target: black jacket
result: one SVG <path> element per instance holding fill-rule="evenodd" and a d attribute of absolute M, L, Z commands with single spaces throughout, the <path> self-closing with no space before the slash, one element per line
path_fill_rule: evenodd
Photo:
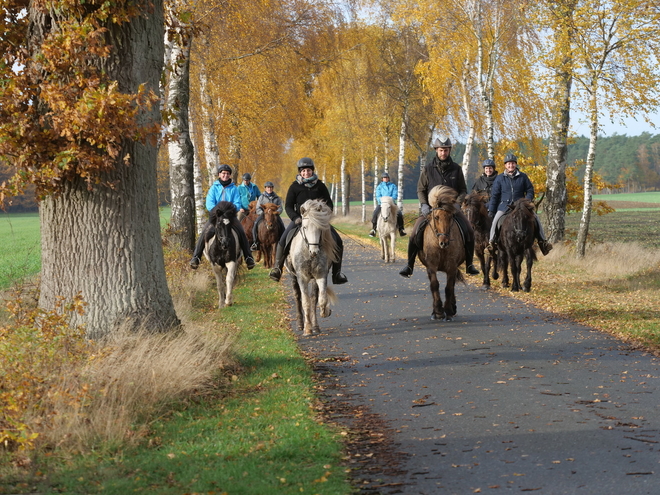
<path fill-rule="evenodd" d="M 296 219 L 301 217 L 300 212 L 300 206 L 308 200 L 321 199 L 333 210 L 333 203 L 327 188 L 321 180 L 317 180 L 316 184 L 309 188 L 304 185 L 294 181 L 289 188 L 287 194 L 285 202 L 285 209 L 288 216 L 291 221 L 295 221 Z"/>
<path fill-rule="evenodd" d="M 418 198 L 421 204 L 428 204 L 428 195 L 431 189 L 438 185 L 445 185 L 453 188 L 458 194 L 457 200 L 460 204 L 467 193 L 467 187 L 462 168 L 450 158 L 447 162 L 441 162 L 437 156 L 430 160 L 426 165 L 419 178 L 417 188 Z"/>
<path fill-rule="evenodd" d="M 508 205 L 512 205 L 515 201 L 521 198 L 534 199 L 534 187 L 527 175 L 517 169 L 512 176 L 506 173 L 499 174 L 494 183 L 491 193 L 488 209 L 493 214 L 497 211 L 506 211 Z"/>
<path fill-rule="evenodd" d="M 485 175 L 487 174 L 482 174 L 477 180 L 473 186 L 472 191 L 477 192 L 484 192 L 490 196 L 492 186 L 494 182 L 498 175 L 497 172 L 490 176 Z"/>

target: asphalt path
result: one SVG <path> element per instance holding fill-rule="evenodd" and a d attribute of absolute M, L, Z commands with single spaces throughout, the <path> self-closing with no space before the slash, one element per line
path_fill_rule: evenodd
<path fill-rule="evenodd" d="M 413 277 L 406 280 L 397 274 L 406 261 L 384 265 L 376 248 L 346 239 L 344 270 L 350 283 L 333 287 L 338 298 L 330 318 L 320 319 L 321 335 L 299 339 L 300 347 L 326 366 L 337 386 L 326 393 L 326 401 L 351 402 L 355 411 L 365 411 L 379 419 L 399 455 L 394 458 L 377 451 L 361 454 L 382 465 L 399 463 L 396 470 L 383 469 L 376 477 L 364 470 L 354 473 L 366 493 L 449 494 L 524 492 L 552 494 L 660 494 L 660 394 L 660 361 L 652 355 L 635 349 L 611 337 L 510 297 L 469 284 L 457 284 L 458 313 L 452 322 L 431 321 L 431 296 L 425 271 L 418 261 Z"/>

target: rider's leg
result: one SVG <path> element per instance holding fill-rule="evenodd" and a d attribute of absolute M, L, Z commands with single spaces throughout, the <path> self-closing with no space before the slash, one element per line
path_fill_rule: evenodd
<path fill-rule="evenodd" d="M 205 246 L 208 237 L 212 237 L 212 226 L 210 222 L 207 222 L 202 230 L 202 232 L 199 236 L 194 250 L 193 255 L 189 263 L 192 269 L 197 269 L 201 261 L 201 259 Z"/>
<path fill-rule="evenodd" d="M 489 243 L 486 249 L 487 249 L 491 256 L 494 254 L 497 249 L 497 245 L 499 233 L 498 225 L 500 218 L 506 213 L 503 211 L 497 211 L 493 219 L 491 227 L 489 239 Z"/>
<path fill-rule="evenodd" d="M 275 281 L 279 281 L 281 277 L 283 266 L 289 251 L 289 245 L 287 241 L 290 232 L 297 227 L 294 222 L 290 222 L 281 236 L 276 248 L 276 257 L 274 265 L 269 274 L 270 278 Z"/>
<path fill-rule="evenodd" d="M 258 251 L 259 249 L 258 236 L 258 226 L 261 221 L 264 217 L 260 214 L 255 221 L 252 228 L 253 242 L 252 246 L 250 247 L 251 251 Z"/>
<path fill-rule="evenodd" d="M 332 264 L 332 280 L 333 284 L 338 285 L 346 283 L 348 281 L 345 275 L 341 272 L 343 257 L 343 242 L 341 238 L 332 225 L 331 227 L 331 231 L 334 239 L 337 244 L 338 250 L 338 260 Z"/>
<path fill-rule="evenodd" d="M 378 218 L 380 214 L 381 209 L 381 205 L 377 205 L 372 215 L 372 229 L 369 234 L 370 237 L 375 237 L 376 235 L 376 231 Z"/>
<path fill-rule="evenodd" d="M 404 221 L 403 214 L 401 210 L 398 210 L 397 215 L 397 226 L 400 236 L 404 237 L 405 236 L 407 235 L 404 229 Z"/>
<path fill-rule="evenodd" d="M 457 208 L 457 211 L 455 217 L 460 228 L 463 233 L 464 241 L 465 239 L 465 258 L 466 272 L 471 275 L 476 275 L 480 273 L 473 264 L 474 250 L 474 232 L 471 225 L 461 210 Z"/>
<path fill-rule="evenodd" d="M 538 216 L 535 213 L 535 217 L 537 228 L 537 233 L 536 237 L 538 242 L 539 248 L 545 257 L 553 248 L 552 244 L 547 241 L 545 235 L 542 225 Z"/>
<path fill-rule="evenodd" d="M 252 257 L 251 252 L 249 248 L 248 241 L 247 237 L 241 223 L 239 222 L 238 218 L 234 218 L 231 223 L 231 227 L 236 233 L 238 237 L 241 250 L 243 253 L 248 271 L 255 267 L 255 262 Z"/>
<path fill-rule="evenodd" d="M 423 232 L 427 224 L 427 221 L 425 217 L 419 217 L 416 222 L 411 233 L 408 245 L 408 261 L 406 267 L 399 272 L 400 275 L 404 277 L 412 277 L 414 266 L 417 255 L 419 251 L 418 240 L 417 238 L 423 236 Z"/>

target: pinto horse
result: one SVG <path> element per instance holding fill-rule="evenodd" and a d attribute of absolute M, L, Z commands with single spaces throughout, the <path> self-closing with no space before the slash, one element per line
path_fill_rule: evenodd
<path fill-rule="evenodd" d="M 390 262 L 395 262 L 395 250 L 397 230 L 397 220 L 398 208 L 393 199 L 389 196 L 383 196 L 381 199 L 381 205 L 380 214 L 377 223 L 377 230 L 379 234 L 381 249 L 381 257 L 386 263 Z"/>
<path fill-rule="evenodd" d="M 329 303 L 334 301 L 334 293 L 327 285 L 327 277 L 333 262 L 338 259 L 338 247 L 332 235 L 330 222 L 333 214 L 332 210 L 322 200 L 308 200 L 300 208 L 302 219 L 299 231 L 295 235 L 292 240 L 289 254 L 286 261 L 286 266 L 291 275 L 296 304 L 298 329 L 303 331 L 303 336 L 309 336 L 320 331 L 316 313 L 318 307 L 321 317 L 328 317 L 331 313 Z"/>
<path fill-rule="evenodd" d="M 457 193 L 453 188 L 446 186 L 435 186 L 429 194 L 429 204 L 432 209 L 427 219 L 428 223 L 423 234 L 423 246 L 418 255 L 421 262 L 426 267 L 433 299 L 433 305 L 432 320 L 443 319 L 448 322 L 456 315 L 457 309 L 455 294 L 455 286 L 456 280 L 465 281 L 459 267 L 465 260 L 465 253 L 464 242 L 458 225 L 455 220 Z M 439 291 L 438 270 L 446 274 L 445 298 L 444 307 Z"/>
<path fill-rule="evenodd" d="M 510 207 L 512 210 L 503 217 L 498 241 L 499 257 L 499 266 L 503 273 L 502 283 L 503 287 L 509 287 L 509 279 L 507 265 L 510 267 L 512 280 L 511 291 L 516 292 L 521 289 L 525 292 L 530 292 L 532 283 L 532 270 L 533 262 L 537 259 L 533 246 L 535 238 L 536 221 L 534 212 L 535 207 L 533 202 L 525 198 L 520 198 Z M 525 258 L 527 271 L 525 279 L 521 287 L 520 280 L 523 258 Z"/>
<path fill-rule="evenodd" d="M 276 246 L 284 230 L 284 226 L 280 218 L 279 206 L 273 203 L 266 203 L 261 206 L 263 213 L 263 217 L 258 225 L 257 232 L 260 253 L 263 254 L 264 264 L 264 268 L 271 268 L 275 265 Z"/>
<path fill-rule="evenodd" d="M 233 302 L 233 291 L 236 281 L 237 268 L 242 256 L 238 236 L 231 227 L 232 220 L 237 217 L 237 212 L 235 207 L 231 202 L 221 201 L 211 210 L 209 218 L 213 235 L 205 244 L 204 255 L 210 262 L 216 278 L 217 288 L 219 299 L 218 306 L 221 310 L 225 306 L 231 306 Z"/>
<path fill-rule="evenodd" d="M 497 255 L 493 258 L 487 253 L 486 248 L 489 242 L 490 231 L 492 222 L 486 206 L 487 196 L 485 193 L 472 192 L 464 198 L 461 209 L 471 224 L 475 234 L 475 253 L 480 262 L 483 279 L 483 287 L 490 288 L 490 278 L 489 274 L 492 264 L 493 268 L 493 278 L 497 280 L 498 276 L 496 267 L 497 261 Z"/>

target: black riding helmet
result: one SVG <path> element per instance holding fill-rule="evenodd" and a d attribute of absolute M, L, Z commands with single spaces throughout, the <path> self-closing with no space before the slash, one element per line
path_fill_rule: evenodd
<path fill-rule="evenodd" d="M 232 171 L 232 170 L 230 166 L 226 164 L 222 164 L 217 167 L 217 174 L 218 174 L 223 171 L 228 171 L 231 175 Z"/>
<path fill-rule="evenodd" d="M 494 168 L 493 169 L 497 168 L 496 167 L 496 165 L 493 159 L 487 159 L 483 161 L 482 166 L 484 168 L 489 166 Z"/>
<path fill-rule="evenodd" d="M 310 168 L 314 171 L 315 167 L 314 163 L 312 159 L 307 157 L 304 157 L 298 160 L 297 166 L 299 171 L 305 168 Z"/>
<path fill-rule="evenodd" d="M 244 173 L 242 177 L 243 180 L 246 181 L 250 181 L 252 177 L 251 176 L 249 173 Z"/>
<path fill-rule="evenodd" d="M 265 181 L 264 187 L 274 187 L 274 186 L 273 182 L 269 181 L 267 181 L 266 183 Z"/>
<path fill-rule="evenodd" d="M 504 159 L 504 163 L 511 162 L 515 162 L 517 165 L 517 156 L 512 153 L 510 153 L 506 155 Z"/>

